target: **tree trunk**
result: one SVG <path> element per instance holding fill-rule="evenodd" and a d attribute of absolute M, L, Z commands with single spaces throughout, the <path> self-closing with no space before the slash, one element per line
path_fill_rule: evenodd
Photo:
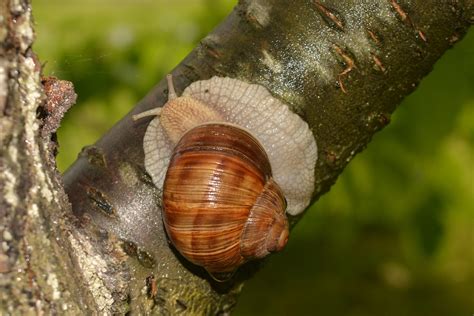
<path fill-rule="evenodd" d="M 259 266 L 258 262 L 245 265 L 230 282 L 214 282 L 203 270 L 188 263 L 169 246 L 161 221 L 160 194 L 144 170 L 142 140 L 148 122 L 133 123 L 130 115 L 165 104 L 167 90 L 163 81 L 157 85 L 133 110 L 94 145 L 84 149 L 79 158 L 61 179 L 54 166 L 55 131 L 65 110 L 75 102 L 75 95 L 69 83 L 50 79 L 40 81 L 41 66 L 31 50 L 33 39 L 30 4 L 28 0 L 5 0 L 0 5 L 0 171 L 0 215 L 3 219 L 0 228 L 0 310 L 1 314 L 34 312 L 39 313 L 145 313 L 172 314 L 177 313 L 228 314 L 236 303 L 244 280 L 252 276 Z M 173 72 L 178 92 L 194 81 L 217 75 L 231 77 L 265 86 L 275 96 L 281 99 L 308 123 L 315 136 L 319 152 L 316 174 L 314 201 L 327 191 L 350 160 L 367 145 L 374 133 L 389 123 L 391 113 L 404 97 L 412 92 L 442 54 L 464 35 L 473 20 L 474 6 L 471 0 L 447 1 L 408 1 L 386 0 L 356 1 L 309 1 L 243 0 L 220 26 L 205 38 Z M 72 209 L 62 187 L 63 179 Z M 300 217 L 291 219 L 294 225 Z"/>

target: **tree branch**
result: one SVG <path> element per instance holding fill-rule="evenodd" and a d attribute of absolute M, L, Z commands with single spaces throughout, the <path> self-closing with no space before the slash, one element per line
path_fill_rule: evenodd
<path fill-rule="evenodd" d="M 36 113 L 42 99 L 38 65 L 31 52 L 32 33 L 28 3 L 11 0 L 1 7 L 3 20 L 0 31 L 2 45 L 0 71 L 0 125 L 1 131 L 0 182 L 2 194 L 3 238 L 8 247 L 0 253 L 1 307 L 6 311 L 21 307 L 21 311 L 60 311 L 63 307 L 71 311 L 131 312 L 226 314 L 232 310 L 244 279 L 252 275 L 260 263 L 251 263 L 242 268 L 230 283 L 214 283 L 201 268 L 190 265 L 169 246 L 161 223 L 160 194 L 144 170 L 142 140 L 148 122 L 133 123 L 131 115 L 164 104 L 167 95 L 164 81 L 159 84 L 121 121 L 93 146 L 86 148 L 63 178 L 77 222 L 70 217 L 68 205 L 49 157 L 50 139 L 41 135 Z M 227 19 L 201 43 L 173 72 L 178 93 L 193 81 L 220 75 L 260 84 L 286 103 L 309 124 L 318 144 L 319 154 L 316 170 L 315 200 L 327 191 L 350 160 L 367 145 L 373 134 L 387 124 L 395 107 L 431 69 L 436 60 L 466 32 L 473 20 L 474 9 L 471 1 L 403 1 L 389 0 L 365 1 L 302 1 L 250 0 L 240 2 Z M 49 133 L 54 131 L 54 125 L 46 124 Z M 292 218 L 294 224 L 301 218 Z"/>

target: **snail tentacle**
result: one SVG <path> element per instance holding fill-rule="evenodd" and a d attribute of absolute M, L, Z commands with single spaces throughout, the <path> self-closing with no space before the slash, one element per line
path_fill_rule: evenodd
<path fill-rule="evenodd" d="M 142 118 L 150 116 L 160 116 L 162 108 L 154 108 L 149 110 L 148 110 L 132 116 L 133 120 L 136 121 Z"/>

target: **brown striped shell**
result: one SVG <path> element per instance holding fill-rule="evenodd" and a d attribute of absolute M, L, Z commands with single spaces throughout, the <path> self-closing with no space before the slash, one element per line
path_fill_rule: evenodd
<path fill-rule="evenodd" d="M 288 239 L 288 222 L 285 215 L 286 203 L 285 198 L 280 188 L 272 178 L 271 167 L 264 149 L 258 141 L 248 132 L 233 125 L 222 123 L 210 123 L 194 127 L 183 135 L 174 149 L 165 178 L 163 192 L 163 219 L 168 236 L 173 244 L 183 256 L 193 263 L 203 267 L 216 278 L 221 279 L 223 275 L 232 273 L 241 265 L 249 260 L 262 258 L 270 253 L 283 249 Z"/>

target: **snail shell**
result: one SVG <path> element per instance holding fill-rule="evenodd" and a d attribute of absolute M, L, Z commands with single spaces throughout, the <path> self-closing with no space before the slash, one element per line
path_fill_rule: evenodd
<path fill-rule="evenodd" d="M 175 248 L 188 260 L 203 267 L 219 280 L 230 274 L 246 261 L 263 257 L 284 247 L 288 238 L 288 222 L 284 211 L 294 216 L 301 213 L 309 203 L 314 189 L 314 170 L 317 157 L 316 143 L 308 125 L 263 87 L 228 78 L 214 77 L 208 80 L 198 81 L 187 87 L 181 97 L 176 97 L 170 74 L 168 78 L 169 100 L 162 108 L 153 109 L 134 116 L 134 120 L 151 115 L 158 116 L 149 123 L 144 139 L 145 167 L 156 187 L 163 190 L 163 220 L 168 235 Z"/>
<path fill-rule="evenodd" d="M 288 239 L 288 224 L 285 214 L 286 202 L 281 190 L 272 178 L 270 165 L 265 151 L 256 139 L 247 132 L 235 126 L 219 123 L 212 123 L 198 126 L 185 133 L 174 150 L 165 179 L 163 195 L 163 220 L 169 238 L 182 255 L 195 264 L 205 267 L 207 271 L 217 279 L 224 278 L 242 264 L 247 261 L 264 257 L 271 252 L 279 251 L 283 249 Z"/>

